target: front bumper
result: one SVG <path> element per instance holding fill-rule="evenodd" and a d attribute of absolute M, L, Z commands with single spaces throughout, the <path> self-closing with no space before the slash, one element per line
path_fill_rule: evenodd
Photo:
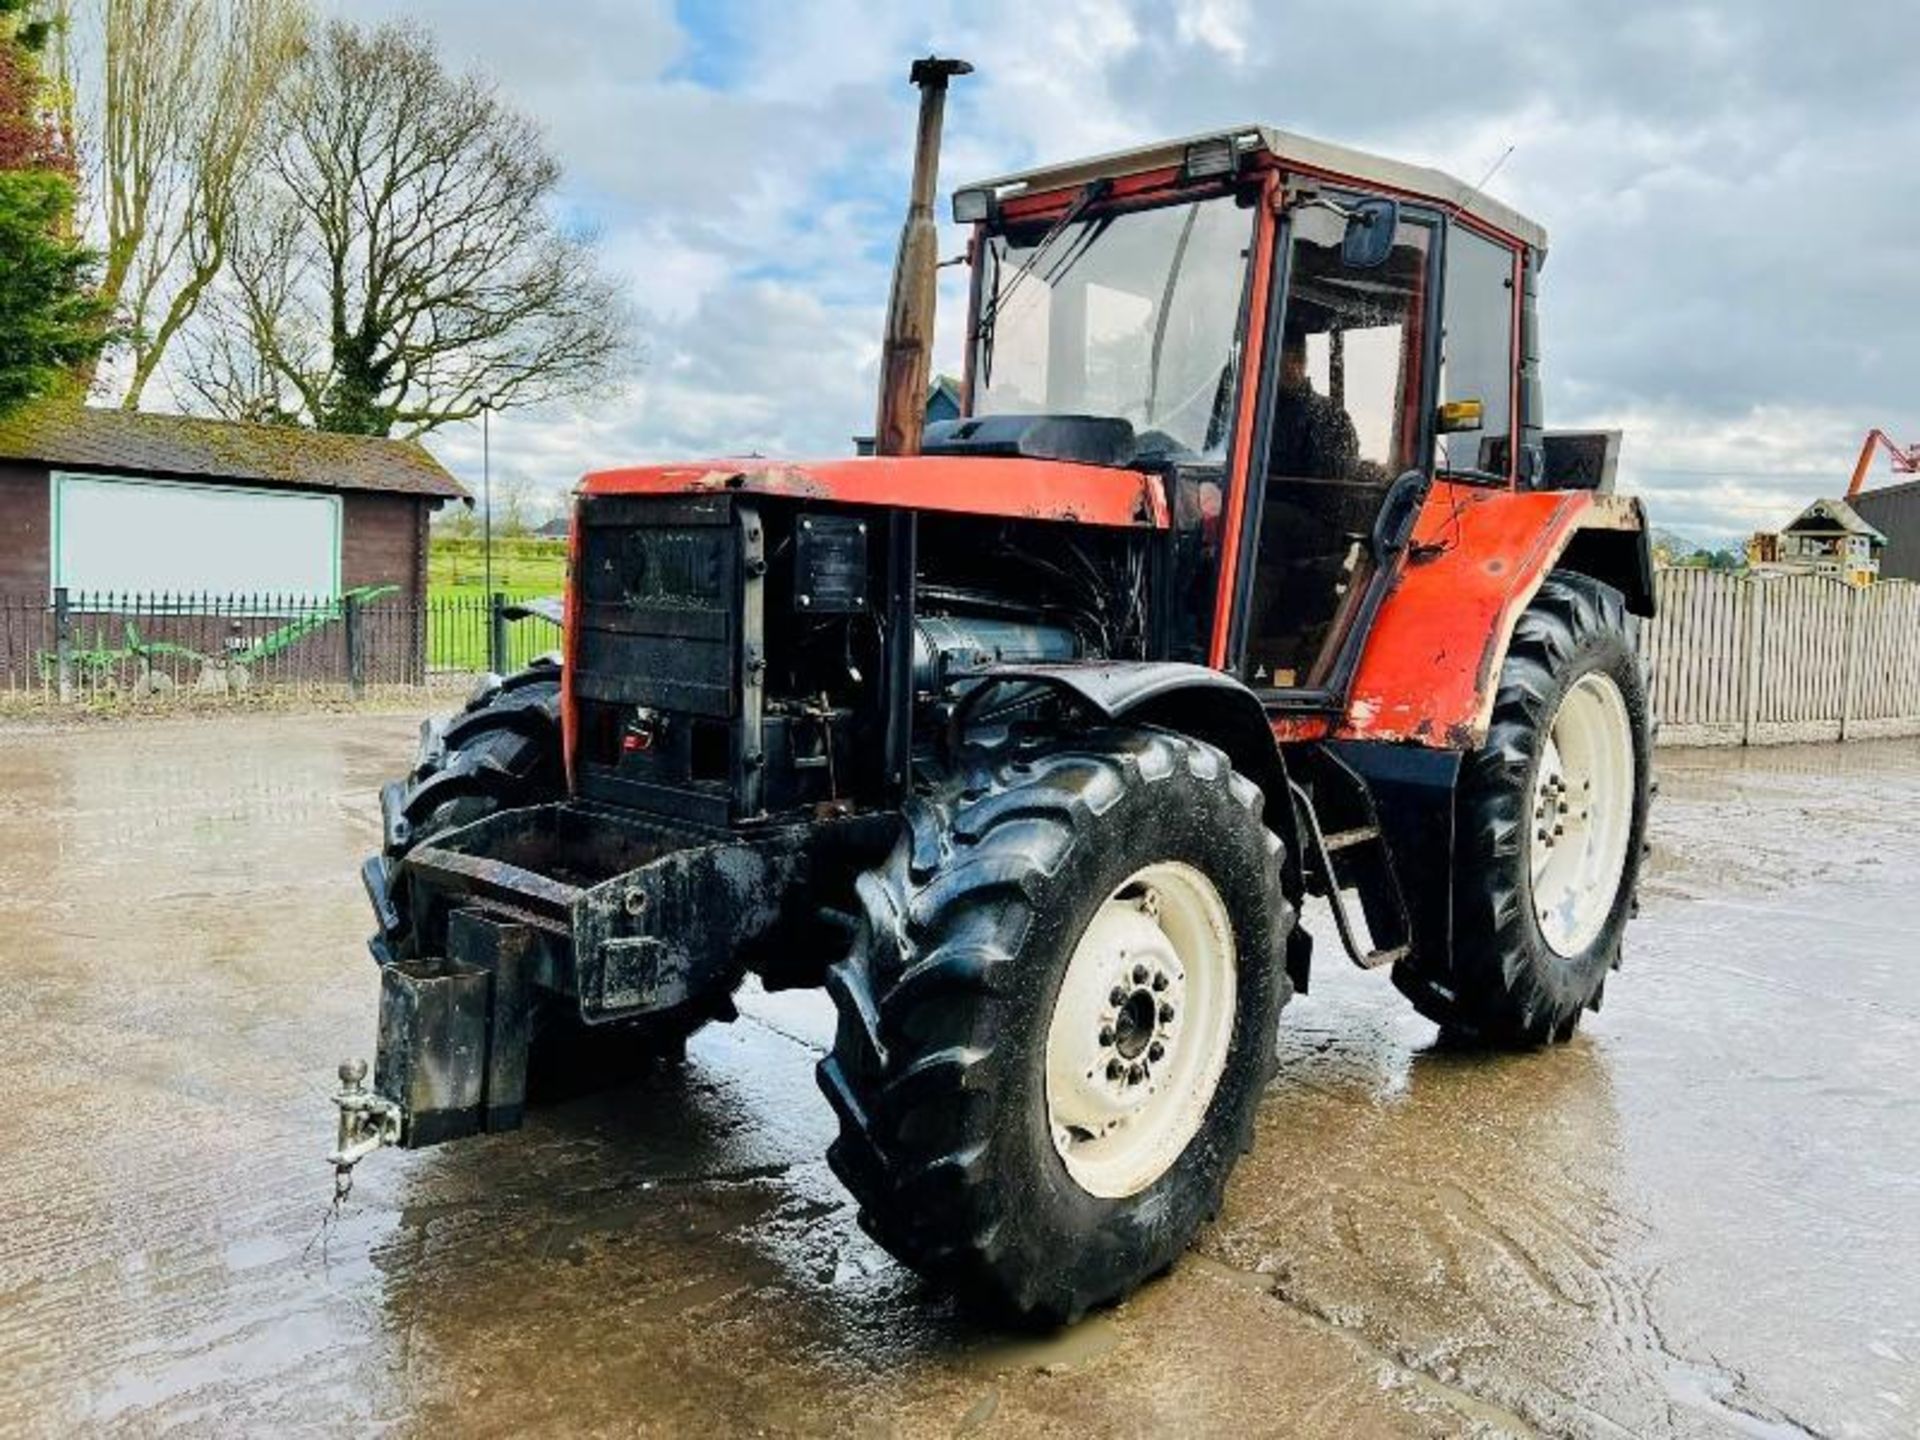
<path fill-rule="evenodd" d="M 521 1122 L 536 1011 L 574 1015 L 585 1025 L 610 1025 L 675 1009 L 730 988 L 747 968 L 776 969 L 794 959 L 780 952 L 818 929 L 812 896 L 816 872 L 872 826 L 871 819 L 829 819 L 744 833 L 708 833 L 671 828 L 625 812 L 567 803 L 502 811 L 418 845 L 391 869 L 370 863 L 365 878 L 384 933 L 374 944 L 382 963 L 382 995 L 373 1091 L 399 1107 L 398 1144 L 414 1148 L 487 1130 L 513 1129 Z"/>

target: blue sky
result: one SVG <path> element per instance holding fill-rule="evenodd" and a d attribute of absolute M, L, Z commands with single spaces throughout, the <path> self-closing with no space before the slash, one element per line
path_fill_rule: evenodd
<path fill-rule="evenodd" d="M 587 408 L 497 417 L 495 465 L 557 494 L 590 466 L 718 453 L 840 454 L 870 423 L 879 334 L 914 117 L 908 61 L 935 48 L 976 63 L 950 106 L 943 189 L 972 176 L 1253 119 L 1376 149 L 1476 178 L 1511 144 L 1492 191 L 1544 223 L 1554 238 L 1543 289 L 1549 423 L 1624 428 L 1623 472 L 1666 526 L 1727 539 L 1786 517 L 1819 492 L 1842 489 L 1861 435 L 1871 424 L 1920 438 L 1911 358 L 1920 349 L 1920 283 L 1910 157 L 1920 151 L 1920 99 L 1899 68 L 1870 60 L 1920 49 L 1920 7 L 1558 0 L 1457 6 L 1422 0 L 1281 8 L 1245 0 L 971 0 L 967 3 L 569 0 L 534 11 L 499 0 L 330 0 L 329 11 L 363 21 L 408 15 L 434 31 L 451 63 L 483 69 L 543 125 L 567 172 L 565 204 L 599 229 L 606 262 L 629 283 L 646 360 L 622 395 Z M 478 465 L 478 436 L 442 431 L 433 447 L 463 473 Z M 957 273 L 949 271 L 937 353 L 957 366 Z"/>

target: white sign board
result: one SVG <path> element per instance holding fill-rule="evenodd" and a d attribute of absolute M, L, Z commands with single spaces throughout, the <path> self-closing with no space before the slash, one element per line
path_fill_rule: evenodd
<path fill-rule="evenodd" d="M 122 477 L 81 476 L 56 472 L 52 476 L 52 585 L 78 593 L 253 595 L 332 597 L 339 595 L 342 514 L 339 496 Z"/>

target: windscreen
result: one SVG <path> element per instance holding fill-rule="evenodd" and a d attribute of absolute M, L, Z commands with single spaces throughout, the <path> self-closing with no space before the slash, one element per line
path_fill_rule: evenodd
<path fill-rule="evenodd" d="M 1076 414 L 1124 418 L 1133 425 L 1144 454 L 1214 457 L 1225 451 L 1239 362 L 1239 327 L 1252 233 L 1252 211 L 1226 195 L 1204 200 L 1014 229 L 988 237 L 975 347 L 974 414 Z"/>

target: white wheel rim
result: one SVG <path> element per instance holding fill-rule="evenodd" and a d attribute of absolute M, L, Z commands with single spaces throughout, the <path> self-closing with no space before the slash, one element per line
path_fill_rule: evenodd
<path fill-rule="evenodd" d="M 1194 867 L 1169 860 L 1138 870 L 1102 903 L 1074 949 L 1056 999 L 1047 1037 L 1046 1099 L 1053 1143 L 1073 1181 L 1095 1197 L 1120 1198 L 1143 1191 L 1173 1166 L 1201 1126 L 1224 1070 L 1232 1039 L 1237 981 L 1235 945 L 1227 909 L 1214 885 Z"/>
<path fill-rule="evenodd" d="M 1528 839 L 1533 906 L 1543 938 L 1555 953 L 1567 958 L 1581 954 L 1599 937 L 1614 907 L 1625 870 L 1634 803 L 1635 753 L 1626 704 L 1617 683 L 1603 673 L 1589 672 L 1564 695 L 1550 725 L 1536 775 L 1529 818 Z"/>

